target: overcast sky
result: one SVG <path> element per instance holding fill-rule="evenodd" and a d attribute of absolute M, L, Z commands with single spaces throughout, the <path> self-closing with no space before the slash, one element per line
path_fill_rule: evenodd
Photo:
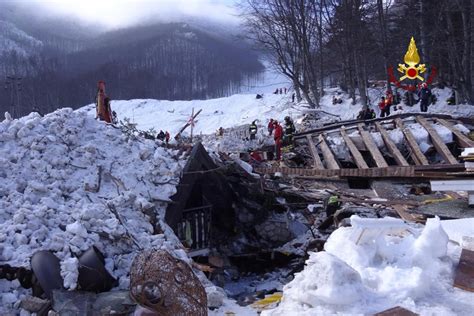
<path fill-rule="evenodd" d="M 113 28 L 117 27 L 126 26 L 142 21 L 154 18 L 172 20 L 180 16 L 186 15 L 198 17 L 205 17 L 224 22 L 237 23 L 236 11 L 233 5 L 236 0 L 12 0 L 14 2 L 33 7 L 39 6 L 45 9 L 50 13 L 71 16 L 75 16 L 86 22 L 97 23 L 101 23 Z"/>

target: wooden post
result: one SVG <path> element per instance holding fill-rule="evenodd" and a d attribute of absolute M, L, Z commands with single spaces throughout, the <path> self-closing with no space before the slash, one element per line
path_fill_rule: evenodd
<path fill-rule="evenodd" d="M 380 132 L 386 146 L 389 152 L 392 154 L 398 165 L 404 166 L 408 166 L 409 164 L 408 163 L 389 136 L 388 133 L 382 126 L 379 122 L 375 122 L 376 127 L 379 132 Z"/>
<path fill-rule="evenodd" d="M 442 156 L 445 161 L 446 162 L 452 164 L 457 164 L 458 163 L 457 159 L 453 156 L 449 149 L 443 141 L 442 139 L 436 131 L 426 119 L 420 116 L 416 117 L 417 122 L 425 128 L 429 134 L 431 140 L 438 153 Z"/>
<path fill-rule="evenodd" d="M 409 129 L 405 127 L 401 119 L 396 117 L 395 121 L 396 125 L 403 133 L 407 141 L 408 145 L 411 150 L 411 156 L 414 161 L 416 165 L 429 165 L 429 163 L 427 159 L 422 152 L 417 143 L 416 140 L 413 135 Z"/>
<path fill-rule="evenodd" d="M 181 129 L 177 134 L 175 137 L 175 139 L 178 139 L 183 131 L 190 125 L 190 121 L 188 121 Z M 201 109 L 195 114 L 194 114 L 192 118 L 193 120 L 201 113 L 202 109 Z"/>
<path fill-rule="evenodd" d="M 324 169 L 324 166 L 320 158 L 316 147 L 312 139 L 312 136 L 310 135 L 306 135 L 306 137 L 311 154 L 312 155 L 314 164 L 313 163 L 313 168 L 318 169 Z"/>
<path fill-rule="evenodd" d="M 471 140 L 457 129 L 452 126 L 449 122 L 443 119 L 438 118 L 435 120 L 450 130 L 454 135 L 457 142 L 459 146 L 465 148 L 474 147 L 474 141 Z"/>
<path fill-rule="evenodd" d="M 341 127 L 340 130 L 342 136 L 352 155 L 357 166 L 361 169 L 365 169 L 369 168 L 366 162 L 360 152 L 347 134 L 344 127 Z"/>
<path fill-rule="evenodd" d="M 192 109 L 192 114 L 190 120 L 191 129 L 190 134 L 190 141 L 192 144 L 193 140 L 193 136 L 194 120 L 194 106 Z"/>
<path fill-rule="evenodd" d="M 320 146 L 326 165 L 327 169 L 340 169 L 340 168 L 334 155 L 324 139 L 323 135 L 319 135 Z"/>
<path fill-rule="evenodd" d="M 365 144 L 372 156 L 378 168 L 379 167 L 388 167 L 388 165 L 384 159 L 382 154 L 378 148 L 369 132 L 364 129 L 364 124 L 360 123 L 358 126 L 359 132 Z"/>

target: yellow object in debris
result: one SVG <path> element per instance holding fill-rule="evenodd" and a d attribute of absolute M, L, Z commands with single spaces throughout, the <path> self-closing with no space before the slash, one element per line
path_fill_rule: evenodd
<path fill-rule="evenodd" d="M 468 134 L 468 138 L 471 138 L 469 139 L 474 140 L 474 131 L 473 131 Z"/>
<path fill-rule="evenodd" d="M 273 294 L 265 297 L 265 298 L 255 302 L 250 305 L 254 308 L 258 310 L 263 310 L 276 307 L 277 304 L 281 301 L 283 293 L 279 292 L 277 292 Z"/>
<path fill-rule="evenodd" d="M 445 194 L 445 197 L 440 199 L 430 199 L 423 201 L 423 204 L 430 204 L 434 203 L 445 202 L 453 200 L 453 197 L 450 195 L 449 194 Z"/>

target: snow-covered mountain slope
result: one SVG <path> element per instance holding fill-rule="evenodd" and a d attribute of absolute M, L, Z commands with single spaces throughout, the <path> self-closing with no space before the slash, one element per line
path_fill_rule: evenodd
<path fill-rule="evenodd" d="M 0 20 L 0 55 L 5 53 L 14 52 L 24 57 L 27 57 L 36 52 L 43 47 L 43 43 L 39 40 L 29 35 L 23 31 L 18 28 L 12 23 Z"/>
<path fill-rule="evenodd" d="M 163 221 L 167 200 L 175 191 L 181 169 L 186 160 L 176 151 L 166 149 L 149 140 L 131 140 L 118 129 L 96 121 L 85 113 L 76 112 L 66 108 L 42 117 L 35 113 L 17 120 L 6 119 L 0 123 L 0 264 L 9 264 L 15 267 L 29 267 L 30 258 L 38 250 L 50 250 L 61 259 L 66 288 L 75 288 L 77 275 L 77 261 L 71 260 L 95 244 L 105 256 L 107 269 L 119 280 L 120 288 L 128 288 L 128 272 L 133 258 L 139 250 L 134 240 L 144 248 L 155 248 L 168 249 L 183 259 L 188 260 L 173 232 Z M 5 315 L 26 291 L 20 287 L 17 281 L 10 282 L 0 279 L 0 314 Z M 158 216 L 159 230 L 155 235 L 149 218 L 150 214 Z"/>

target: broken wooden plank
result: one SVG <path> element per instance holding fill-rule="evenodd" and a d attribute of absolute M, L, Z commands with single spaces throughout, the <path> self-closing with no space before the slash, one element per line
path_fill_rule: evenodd
<path fill-rule="evenodd" d="M 412 214 L 407 211 L 408 209 L 406 205 L 397 204 L 393 205 L 392 206 L 402 219 L 408 222 L 423 223 L 425 223 L 426 219 L 425 216 L 418 214 Z"/>
<path fill-rule="evenodd" d="M 375 122 L 376 127 L 379 132 L 380 132 L 385 145 L 390 153 L 392 154 L 398 165 L 404 166 L 408 166 L 409 164 L 408 163 L 389 136 L 388 133 L 382 126 L 379 122 Z"/>
<path fill-rule="evenodd" d="M 335 157 L 330 148 L 327 144 L 322 134 L 319 135 L 320 147 L 326 164 L 326 168 L 336 170 L 340 169 L 340 168 Z"/>
<path fill-rule="evenodd" d="M 450 123 L 447 120 L 439 118 L 436 118 L 437 123 L 438 122 L 447 128 L 452 132 L 455 137 L 454 137 L 459 146 L 465 148 L 474 147 L 474 141 L 471 140 L 457 129 Z"/>
<path fill-rule="evenodd" d="M 467 291 L 474 292 L 474 251 L 463 249 L 461 255 L 459 263 L 455 271 L 454 286 Z"/>
<path fill-rule="evenodd" d="M 313 141 L 311 135 L 306 135 L 306 137 L 311 154 L 312 155 L 314 164 L 313 163 L 313 168 L 318 169 L 324 169 L 324 166 L 319 156 L 316 146 Z"/>
<path fill-rule="evenodd" d="M 359 132 L 365 144 L 372 156 L 377 166 L 381 168 L 385 167 L 389 167 L 384 158 L 382 154 L 378 148 L 369 132 L 364 129 L 364 124 L 360 123 L 362 124 L 358 124 L 358 126 Z"/>
<path fill-rule="evenodd" d="M 363 157 L 360 152 L 352 141 L 347 134 L 344 127 L 341 127 L 340 131 L 343 138 L 351 153 L 358 168 L 363 169 L 369 168 Z"/>
<path fill-rule="evenodd" d="M 399 306 L 396 307 L 392 308 L 391 308 L 387 310 L 374 314 L 374 316 L 418 316 L 419 314 L 414 313 L 409 310 L 406 309 Z"/>
<path fill-rule="evenodd" d="M 362 169 L 354 168 L 332 169 L 324 169 L 320 170 L 316 169 L 294 168 L 282 167 L 254 168 L 255 172 L 263 174 L 272 174 L 278 172 L 287 175 L 296 175 L 320 177 L 352 177 L 375 178 L 430 178 L 431 180 L 448 177 L 449 173 L 456 170 L 461 170 L 464 168 L 464 164 L 451 165 L 444 164 L 442 165 L 418 166 L 391 166 L 383 168 L 374 168 Z M 451 176 L 450 178 L 455 178 Z"/>
<path fill-rule="evenodd" d="M 406 127 L 404 125 L 401 119 L 396 117 L 395 122 L 397 127 L 402 130 L 403 133 L 407 141 L 409 147 L 411 151 L 411 156 L 414 161 L 416 165 L 429 165 L 429 163 L 427 159 L 422 152 L 413 135 L 410 130 Z"/>
<path fill-rule="evenodd" d="M 426 119 L 420 116 L 417 116 L 416 119 L 419 124 L 423 126 L 428 133 L 433 144 L 438 153 L 440 154 L 447 163 L 456 164 L 458 163 L 457 159 L 453 156 L 449 149 L 443 141 L 439 134 L 436 131 Z"/>

